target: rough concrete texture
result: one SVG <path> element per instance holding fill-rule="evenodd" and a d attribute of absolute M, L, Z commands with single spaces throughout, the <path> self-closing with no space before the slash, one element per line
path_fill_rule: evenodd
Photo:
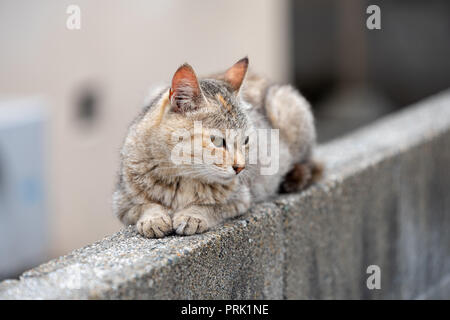
<path fill-rule="evenodd" d="M 113 298 L 130 299 L 186 298 L 191 299 L 224 298 L 251 299 L 255 298 L 274 299 L 393 298 L 411 299 L 450 298 L 450 159 L 450 90 L 344 137 L 317 148 L 317 157 L 325 163 L 327 169 L 324 178 L 320 183 L 301 193 L 279 197 L 273 201 L 256 205 L 248 214 L 204 234 L 187 237 L 172 236 L 164 239 L 144 239 L 130 227 L 98 242 L 24 273 L 19 280 L 8 280 L 0 283 L 0 299 L 74 299 L 78 298 L 103 299 Z M 368 290 L 366 284 L 368 265 L 378 265 L 381 269 L 381 290 Z"/>

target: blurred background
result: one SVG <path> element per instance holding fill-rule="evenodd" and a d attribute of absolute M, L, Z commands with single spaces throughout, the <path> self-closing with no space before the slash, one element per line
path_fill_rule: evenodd
<path fill-rule="evenodd" d="M 446 0 L 417 1 L 312 0 L 308 1 L 284 0 L 230 0 L 226 1 L 124 0 L 38 0 L 0 0 L 0 278 L 14 277 L 24 270 L 47 260 L 98 240 L 122 227 L 111 212 L 111 199 L 117 172 L 119 151 L 129 123 L 139 111 L 150 87 L 163 83 L 168 83 L 177 67 L 188 61 L 200 75 L 223 70 L 245 55 L 249 56 L 252 69 L 276 81 L 295 85 L 314 106 L 320 142 L 324 142 L 445 89 L 450 86 L 450 2 Z M 381 10 L 381 30 L 370 30 L 366 28 L 367 6 L 377 4 Z M 70 16 L 66 11 L 70 4 L 80 7 L 80 29 L 71 30 L 65 25 Z"/>

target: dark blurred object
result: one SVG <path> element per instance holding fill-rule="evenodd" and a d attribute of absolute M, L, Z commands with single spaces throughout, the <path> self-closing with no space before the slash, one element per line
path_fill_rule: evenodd
<path fill-rule="evenodd" d="M 75 115 L 78 125 L 80 125 L 82 130 L 93 129 L 98 122 L 101 116 L 100 109 L 101 91 L 98 85 L 92 81 L 85 81 L 75 92 L 74 106 L 75 108 Z"/>
<path fill-rule="evenodd" d="M 312 103 L 316 114 L 320 141 L 325 141 L 369 122 L 387 113 L 406 106 L 428 96 L 450 87 L 450 2 L 446 0 L 420 1 L 361 1 L 357 0 L 335 1 L 331 0 L 313 1 L 302 1 L 292 0 L 292 27 L 293 51 L 292 60 L 295 84 Z M 369 5 L 378 5 L 381 10 L 381 30 L 370 30 L 366 28 L 366 21 L 369 16 L 365 11 Z"/>

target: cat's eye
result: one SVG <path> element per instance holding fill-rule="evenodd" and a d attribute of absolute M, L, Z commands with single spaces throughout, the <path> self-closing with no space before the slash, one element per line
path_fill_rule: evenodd
<path fill-rule="evenodd" d="M 221 137 L 212 135 L 210 137 L 211 141 L 215 146 L 219 148 L 224 147 L 225 149 L 226 145 L 225 140 Z"/>
<path fill-rule="evenodd" d="M 245 145 L 247 145 L 249 141 L 249 137 L 248 135 L 245 139 L 244 144 Z"/>

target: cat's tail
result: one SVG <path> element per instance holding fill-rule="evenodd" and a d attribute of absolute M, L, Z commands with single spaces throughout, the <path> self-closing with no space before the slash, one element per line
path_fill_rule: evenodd
<path fill-rule="evenodd" d="M 294 164 L 292 169 L 286 174 L 283 181 L 280 186 L 280 193 L 286 193 L 297 192 L 305 189 L 322 178 L 324 170 L 324 167 L 322 163 L 315 160 L 310 160 L 305 162 Z"/>

